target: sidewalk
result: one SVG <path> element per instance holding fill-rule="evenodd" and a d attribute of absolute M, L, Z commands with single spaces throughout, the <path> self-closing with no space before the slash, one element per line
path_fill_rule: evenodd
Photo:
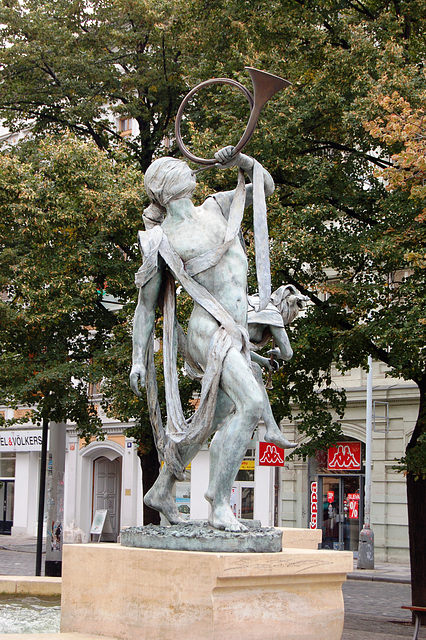
<path fill-rule="evenodd" d="M 374 570 L 367 570 L 357 569 L 357 560 L 354 560 L 354 570 L 346 576 L 348 580 L 361 580 L 407 584 L 411 584 L 411 573 L 409 564 L 385 563 L 375 563 L 375 567 Z"/>
<path fill-rule="evenodd" d="M 36 562 L 37 539 L 19 536 L 0 535 L 0 575 L 5 576 L 35 576 Z M 44 575 L 45 543 L 43 540 L 42 555 L 42 567 L 41 574 Z"/>

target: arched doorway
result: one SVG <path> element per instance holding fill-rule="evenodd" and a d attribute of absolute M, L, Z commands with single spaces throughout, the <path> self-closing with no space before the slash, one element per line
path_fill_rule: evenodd
<path fill-rule="evenodd" d="M 102 540 L 116 542 L 120 529 L 120 507 L 121 485 L 121 458 L 116 458 L 112 461 L 106 457 L 102 456 L 95 459 L 93 465 L 93 489 L 92 512 L 92 521 L 96 510 L 107 509 L 113 532 L 112 534 L 102 534 Z"/>

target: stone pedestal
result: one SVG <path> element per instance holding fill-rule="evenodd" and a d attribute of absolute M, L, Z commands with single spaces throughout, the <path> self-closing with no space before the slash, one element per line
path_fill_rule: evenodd
<path fill-rule="evenodd" d="M 352 570 L 352 553 L 322 550 L 293 548 L 277 553 L 213 553 L 130 548 L 114 544 L 86 544 L 82 545 L 65 545 L 63 559 L 61 631 L 107 636 L 125 640 L 238 640 L 283 640 L 340 640 L 343 628 L 344 613 L 341 586 L 348 572 Z"/>

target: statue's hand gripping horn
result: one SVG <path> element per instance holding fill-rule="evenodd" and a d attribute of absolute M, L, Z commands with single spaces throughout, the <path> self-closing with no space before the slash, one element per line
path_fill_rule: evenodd
<path fill-rule="evenodd" d="M 237 155 L 245 146 L 253 135 L 261 109 L 273 95 L 291 83 L 279 77 L 251 67 L 245 67 L 251 76 L 254 92 L 254 96 L 241 84 L 232 79 L 222 78 L 214 78 L 199 84 L 190 91 L 181 103 L 177 114 L 175 128 L 176 141 L 184 156 L 193 162 L 205 165 L 199 171 L 219 164 L 214 158 L 206 159 L 195 156 L 185 146 L 182 140 L 180 129 L 181 120 L 186 105 L 190 99 L 199 89 L 214 84 L 228 84 L 234 86 L 242 91 L 250 104 L 251 112 L 249 120 L 242 137 L 233 150 L 233 156 Z M 271 280 L 269 254 L 269 244 L 264 187 L 263 169 L 258 162 L 254 160 L 253 173 L 253 220 L 256 261 L 256 269 L 259 293 L 259 310 L 264 309 L 270 301 L 271 293 Z"/>
<path fill-rule="evenodd" d="M 249 103 L 251 109 L 251 113 L 245 130 L 240 140 L 234 148 L 234 156 L 244 148 L 251 138 L 254 132 L 260 112 L 270 98 L 277 92 L 291 84 L 290 82 L 267 72 L 256 69 L 252 67 L 246 67 L 252 79 L 253 89 L 254 95 L 243 85 L 233 79 L 225 78 L 213 78 L 205 81 L 199 84 L 190 91 L 183 100 L 177 113 L 175 125 L 175 134 L 177 143 L 183 154 L 187 158 L 192 161 L 203 165 L 210 166 L 217 164 L 216 159 L 206 159 L 198 157 L 190 152 L 186 147 L 183 142 L 180 129 L 183 113 L 187 104 L 194 94 L 203 88 L 215 84 L 227 84 L 235 87 L 242 91 Z"/>

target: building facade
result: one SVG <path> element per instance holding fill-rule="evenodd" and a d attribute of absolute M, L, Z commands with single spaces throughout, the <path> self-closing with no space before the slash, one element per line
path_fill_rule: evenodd
<path fill-rule="evenodd" d="M 256 431 L 233 487 L 231 505 L 237 517 L 260 520 L 263 526 L 319 528 L 323 531 L 322 547 L 358 551 L 359 532 L 363 525 L 365 468 L 366 372 L 357 369 L 340 376 L 335 372 L 334 381 L 346 389 L 348 398 L 347 410 L 341 422 L 344 437 L 338 447 L 306 461 L 297 458 L 290 460 L 280 451 L 266 451 L 263 441 L 264 428 L 260 425 Z M 134 441 L 124 436 L 125 425 L 103 416 L 99 406 L 99 415 L 103 418 L 105 440 L 85 444 L 78 436 L 75 425 L 67 425 L 64 486 L 64 541 L 87 541 L 98 538 L 90 534 L 97 510 L 107 510 L 112 530 L 105 539 L 116 540 L 122 527 L 143 525 L 142 492 L 142 473 Z M 405 477 L 394 468 L 396 459 L 402 456 L 413 431 L 418 412 L 418 392 L 414 385 L 386 377 L 386 367 L 381 363 L 373 363 L 373 402 L 371 524 L 375 538 L 375 556 L 377 561 L 409 562 Z M 35 536 L 37 529 L 38 497 L 40 466 L 41 429 L 30 422 L 18 428 L 0 430 L 0 504 L 4 505 L 0 520 L 0 532 Z M 184 518 L 207 519 L 209 506 L 204 497 L 209 475 L 209 453 L 206 445 L 187 468 L 185 481 L 176 484 L 176 502 Z M 295 424 L 282 423 L 282 429 L 288 439 L 301 440 Z M 29 409 L 15 410 L 4 408 L 0 411 L 6 418 L 17 417 Z"/>
<path fill-rule="evenodd" d="M 352 550 L 357 553 L 359 532 L 363 525 L 364 507 L 366 425 L 366 395 L 367 373 L 360 368 L 341 375 L 335 370 L 333 378 L 337 385 L 347 390 L 347 407 L 341 425 L 344 436 L 341 451 L 350 452 L 358 446 L 361 453 L 360 465 L 356 469 L 353 461 L 344 458 L 331 469 L 329 452 L 320 452 L 316 458 L 305 462 L 298 460 L 287 462 L 282 474 L 281 497 L 281 521 L 283 526 L 316 527 L 323 529 L 323 547 Z M 375 539 L 375 557 L 377 561 L 409 562 L 409 552 L 406 487 L 404 475 L 395 469 L 397 459 L 402 457 L 413 432 L 418 412 L 418 390 L 414 384 L 386 377 L 387 368 L 383 363 L 373 362 L 373 412 L 371 486 L 371 525 Z M 287 438 L 297 437 L 297 429 L 294 424 L 281 424 Z"/>

